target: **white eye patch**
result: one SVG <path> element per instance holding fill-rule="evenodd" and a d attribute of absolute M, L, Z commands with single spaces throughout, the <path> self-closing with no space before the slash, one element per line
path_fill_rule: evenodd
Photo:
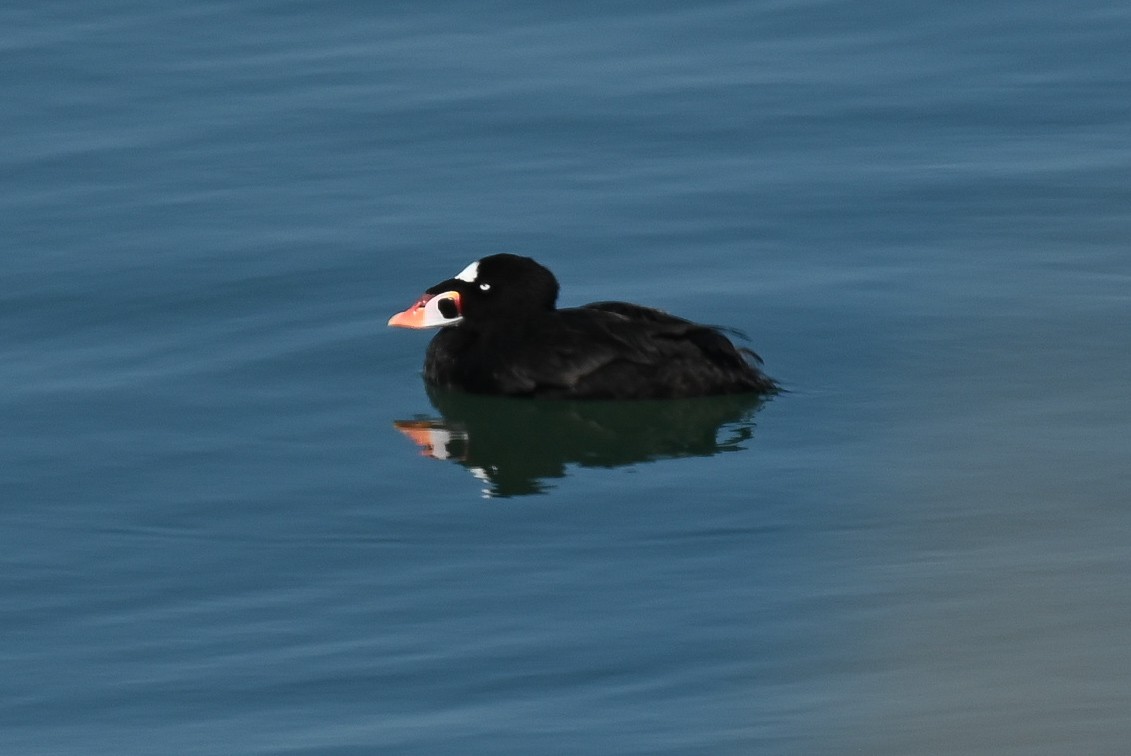
<path fill-rule="evenodd" d="M 470 283 L 474 283 L 476 281 L 478 274 L 478 261 L 472 263 L 455 276 L 456 279 Z"/>
<path fill-rule="evenodd" d="M 480 290 L 484 291 L 485 292 L 489 290 L 490 290 L 491 286 L 489 283 L 481 283 L 479 286 Z"/>

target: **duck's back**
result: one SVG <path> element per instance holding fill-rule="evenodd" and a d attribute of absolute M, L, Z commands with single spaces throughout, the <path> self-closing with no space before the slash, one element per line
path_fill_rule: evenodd
<path fill-rule="evenodd" d="M 550 311 L 522 323 L 467 325 L 444 329 L 431 342 L 425 364 L 425 380 L 435 385 L 479 393 L 525 396 L 608 399 L 675 398 L 719 394 L 774 391 L 777 385 L 757 368 L 757 355 L 737 348 L 720 331 L 650 308 L 622 302 L 597 302 L 577 308 Z"/>

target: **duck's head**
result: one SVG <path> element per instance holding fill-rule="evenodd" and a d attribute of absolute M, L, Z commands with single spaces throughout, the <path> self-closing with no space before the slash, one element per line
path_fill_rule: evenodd
<path fill-rule="evenodd" d="M 533 259 L 509 254 L 496 254 L 472 263 L 454 277 L 429 288 L 414 305 L 390 318 L 387 325 L 408 328 L 424 328 L 450 326 L 466 321 L 470 323 L 493 321 L 517 320 L 555 308 L 559 286 L 552 273 Z"/>

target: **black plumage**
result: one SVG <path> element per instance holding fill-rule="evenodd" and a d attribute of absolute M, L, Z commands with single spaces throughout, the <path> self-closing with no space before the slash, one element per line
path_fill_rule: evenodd
<path fill-rule="evenodd" d="M 484 258 L 456 277 L 432 287 L 416 306 L 422 309 L 431 298 L 450 298 L 438 309 L 451 324 L 441 329 L 428 347 L 424 370 L 425 381 L 435 386 L 485 394 L 592 399 L 653 399 L 753 392 L 772 393 L 778 385 L 760 370 L 761 360 L 750 350 L 737 348 L 718 328 L 699 324 L 651 308 L 623 302 L 598 302 L 575 308 L 555 309 L 559 285 L 551 272 L 530 258 L 504 254 Z M 405 325 L 397 320 L 415 311 L 411 309 L 391 319 L 390 324 Z"/>

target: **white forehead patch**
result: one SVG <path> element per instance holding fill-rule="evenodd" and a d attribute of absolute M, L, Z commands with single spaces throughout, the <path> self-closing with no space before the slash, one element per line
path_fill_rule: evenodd
<path fill-rule="evenodd" d="M 457 279 L 470 283 L 474 283 L 477 279 L 479 262 L 477 261 L 467 266 L 467 267 L 454 277 Z"/>

